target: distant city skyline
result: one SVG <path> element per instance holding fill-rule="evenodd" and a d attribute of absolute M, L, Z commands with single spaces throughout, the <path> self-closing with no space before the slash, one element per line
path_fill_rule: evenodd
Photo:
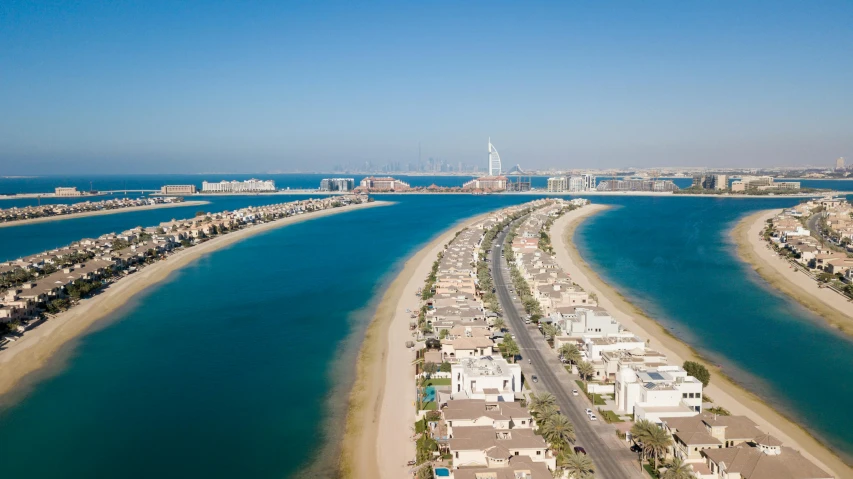
<path fill-rule="evenodd" d="M 499 148 L 504 167 L 520 164 L 525 170 L 697 166 L 711 167 L 835 166 L 837 157 L 853 157 L 853 117 L 852 2 L 739 2 L 589 5 L 544 3 L 425 4 L 321 2 L 301 4 L 227 2 L 201 6 L 156 2 L 120 6 L 90 3 L 44 5 L 16 1 L 6 5 L 0 31 L 4 51 L 0 59 L 0 175 L 335 171 L 336 165 L 422 165 L 431 158 L 433 167 L 481 174 L 488 170 L 488 155 L 482 147 L 489 136 Z"/>

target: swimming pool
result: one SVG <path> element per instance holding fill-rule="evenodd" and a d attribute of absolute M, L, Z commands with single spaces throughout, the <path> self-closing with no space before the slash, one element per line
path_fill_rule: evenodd
<path fill-rule="evenodd" d="M 450 476 L 450 472 L 448 468 L 435 468 L 435 475 L 438 477 L 448 477 Z"/>

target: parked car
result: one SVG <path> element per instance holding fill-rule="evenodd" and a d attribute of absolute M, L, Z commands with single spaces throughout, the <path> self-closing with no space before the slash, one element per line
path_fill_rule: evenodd
<path fill-rule="evenodd" d="M 574 448 L 574 452 L 578 454 L 587 454 L 584 448 L 579 446 L 575 446 Z"/>
<path fill-rule="evenodd" d="M 642 449 L 639 445 L 635 444 L 633 444 L 630 449 L 633 452 L 638 453 L 642 451 Z"/>
<path fill-rule="evenodd" d="M 531 378 L 534 383 L 538 382 L 538 377 L 535 375 L 534 374 Z"/>
<path fill-rule="evenodd" d="M 572 394 L 573 396 L 577 396 L 579 395 L 578 390 L 574 389 L 572 390 Z"/>
<path fill-rule="evenodd" d="M 590 413 L 589 418 L 591 421 L 595 421 L 597 420 L 597 416 L 595 414 L 591 414 Z"/>
<path fill-rule="evenodd" d="M 586 408 L 585 411 L 587 415 L 589 415 L 593 413 L 593 412 L 590 408 Z"/>

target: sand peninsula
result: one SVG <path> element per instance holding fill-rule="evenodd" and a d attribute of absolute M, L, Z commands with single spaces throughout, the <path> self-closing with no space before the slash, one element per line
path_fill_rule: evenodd
<path fill-rule="evenodd" d="M 573 235 L 578 225 L 586 218 L 609 208 L 605 205 L 591 205 L 568 213 L 557 220 L 552 227 L 552 238 L 559 236 L 560 240 L 553 242 L 556 261 L 581 287 L 597 295 L 599 304 L 627 328 L 641 336 L 650 339 L 650 346 L 666 355 L 671 364 L 680 364 L 687 359 L 702 362 L 713 374 L 713 380 L 705 390 L 718 406 L 722 406 L 734 415 L 744 415 L 756 422 L 762 430 L 767 431 L 791 447 L 800 450 L 803 455 L 838 478 L 853 477 L 853 470 L 836 455 L 808 433 L 805 429 L 786 418 L 766 404 L 761 399 L 730 380 L 717 368 L 701 359 L 691 347 L 666 332 L 661 325 L 647 316 L 638 308 L 624 299 L 616 290 L 601 279 L 582 258 L 574 244 Z"/>
<path fill-rule="evenodd" d="M 349 211 L 393 204 L 389 202 L 375 201 L 292 216 L 255 226 L 245 228 L 238 231 L 214 238 L 199 245 L 178 252 L 112 284 L 95 296 L 81 300 L 79 304 L 63 312 L 23 335 L 21 339 L 0 350 L 0 395 L 10 392 L 28 375 L 37 371 L 47 365 L 50 359 L 65 344 L 89 330 L 95 323 L 107 317 L 137 294 L 166 279 L 172 272 L 185 266 L 205 255 L 252 236 L 289 225 Z"/>
<path fill-rule="evenodd" d="M 762 239 L 761 234 L 767 224 L 766 221 L 781 211 L 777 209 L 757 212 L 742 219 L 731 232 L 731 236 L 736 244 L 739 257 L 748 264 L 766 281 L 824 319 L 832 326 L 849 335 L 853 335 L 853 304 L 845 297 L 827 288 L 819 288 L 816 281 L 795 269 L 785 260 L 778 256 L 768 244 Z"/>
<path fill-rule="evenodd" d="M 93 211 L 35 218 L 4 222 L 0 222 L 0 228 L 21 226 L 31 224 L 67 220 L 85 217 L 118 214 L 156 209 L 199 206 L 210 204 L 209 201 L 186 201 L 179 203 L 165 203 L 150 205 L 100 210 L 101 211 Z"/>
<path fill-rule="evenodd" d="M 387 289 L 367 330 L 356 362 L 356 378 L 350 395 L 339 468 L 342 476 L 346 478 L 397 478 L 410 476 L 407 462 L 416 456 L 416 448 L 413 440 L 415 415 L 414 394 L 416 387 L 412 350 L 405 348 L 405 342 L 412 339 L 409 328 L 410 316 L 406 309 L 417 310 L 420 303 L 416 296 L 418 289 L 422 288 L 438 255 L 457 232 L 491 214 L 491 212 L 458 222 L 407 260 L 402 270 Z"/>

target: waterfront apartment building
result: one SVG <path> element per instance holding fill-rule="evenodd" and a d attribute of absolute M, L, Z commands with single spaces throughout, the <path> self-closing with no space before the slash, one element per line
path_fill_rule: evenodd
<path fill-rule="evenodd" d="M 197 189 L 195 185 L 165 185 L 161 187 L 161 194 L 168 195 L 191 195 L 196 193 Z"/>
<path fill-rule="evenodd" d="M 728 187 L 728 179 L 727 175 L 717 174 L 711 174 L 709 175 L 694 175 L 692 185 L 693 188 L 699 188 L 709 190 L 726 190 Z"/>
<path fill-rule="evenodd" d="M 352 191 L 355 187 L 355 183 L 353 178 L 326 178 L 321 180 L 319 190 L 322 191 L 336 191 L 347 192 Z"/>
<path fill-rule="evenodd" d="M 641 191 L 664 192 L 670 192 L 679 190 L 678 186 L 674 184 L 671 180 L 626 179 L 604 180 L 597 188 L 598 191 Z"/>
<path fill-rule="evenodd" d="M 389 177 L 368 177 L 361 180 L 359 188 L 370 191 L 405 191 L 410 189 L 410 185 L 407 183 L 397 179 Z"/>
<path fill-rule="evenodd" d="M 207 193 L 240 193 L 263 192 L 272 192 L 276 191 L 275 182 L 272 180 L 266 180 L 251 179 L 240 182 L 235 180 L 229 181 L 223 181 L 215 183 L 204 181 L 202 185 L 202 192 Z"/>
<path fill-rule="evenodd" d="M 770 176 L 745 176 L 740 179 L 732 182 L 731 188 L 732 192 L 744 192 L 751 189 L 760 191 L 771 190 L 793 190 L 800 189 L 800 182 L 775 182 L 774 178 Z"/>
<path fill-rule="evenodd" d="M 463 189 L 483 190 L 492 191 L 506 191 L 508 179 L 504 176 L 485 176 L 483 177 L 473 179 L 463 184 Z"/>
<path fill-rule="evenodd" d="M 82 196 L 82 192 L 78 191 L 76 187 L 56 187 L 55 190 L 55 196 L 60 197 L 71 197 Z"/>
<path fill-rule="evenodd" d="M 559 193 L 560 192 L 565 192 L 568 188 L 568 181 L 567 177 L 563 176 L 553 177 L 548 178 L 547 183 L 547 191 Z"/>
<path fill-rule="evenodd" d="M 596 186 L 596 178 L 594 175 L 584 174 L 582 175 L 574 175 L 569 177 L 563 176 L 549 178 L 548 181 L 547 192 L 573 192 L 594 191 Z"/>

